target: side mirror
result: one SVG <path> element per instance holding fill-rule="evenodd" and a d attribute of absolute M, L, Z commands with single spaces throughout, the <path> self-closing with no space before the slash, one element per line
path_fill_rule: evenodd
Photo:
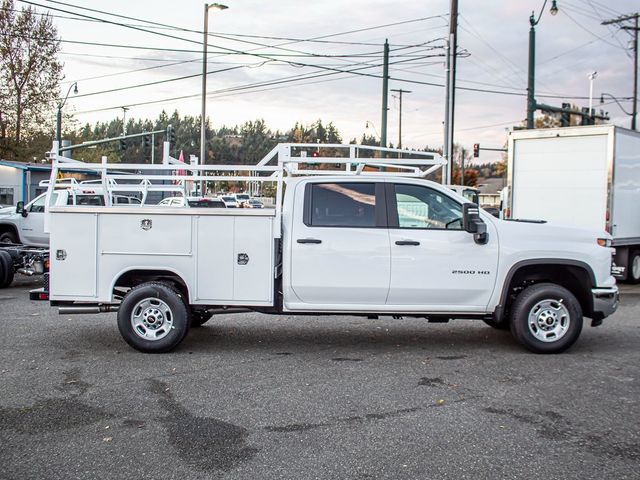
<path fill-rule="evenodd" d="M 16 213 L 18 213 L 22 215 L 23 217 L 27 217 L 28 213 L 26 209 L 25 211 L 24 205 L 24 201 L 19 201 L 16 205 Z"/>
<path fill-rule="evenodd" d="M 463 206 L 463 230 L 468 232 L 474 234 L 474 241 L 478 244 L 486 244 L 488 240 L 488 237 L 486 225 L 480 216 L 478 204 L 470 203 L 465 203 Z"/>

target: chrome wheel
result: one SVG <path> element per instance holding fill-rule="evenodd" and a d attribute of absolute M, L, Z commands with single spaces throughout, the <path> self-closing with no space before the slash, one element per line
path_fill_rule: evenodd
<path fill-rule="evenodd" d="M 562 299 L 558 300 L 552 299 L 546 299 L 536 303 L 531 309 L 528 318 L 528 328 L 535 338 L 543 342 L 554 342 L 559 340 L 567 333 L 571 321 L 569 312 Z"/>
<path fill-rule="evenodd" d="M 157 298 L 145 298 L 137 303 L 132 310 L 131 317 L 131 324 L 136 335 L 146 340 L 156 341 L 161 339 L 168 335 L 173 327 L 173 323 L 174 317 L 171 308 L 163 301 Z"/>

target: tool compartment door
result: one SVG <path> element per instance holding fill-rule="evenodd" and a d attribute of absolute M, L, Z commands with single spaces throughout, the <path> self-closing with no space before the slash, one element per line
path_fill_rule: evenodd
<path fill-rule="evenodd" d="M 63 300 L 71 296 L 74 300 L 95 299 L 97 295 L 96 288 L 97 260 L 96 256 L 97 248 L 97 215 L 89 213 L 84 214 L 76 213 L 51 213 L 50 235 L 50 296 L 51 300 Z"/>

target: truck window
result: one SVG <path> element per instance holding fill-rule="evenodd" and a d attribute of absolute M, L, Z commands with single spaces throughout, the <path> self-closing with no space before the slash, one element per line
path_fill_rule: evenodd
<path fill-rule="evenodd" d="M 31 205 L 29 209 L 29 212 L 34 213 L 41 213 L 45 211 L 46 196 L 44 195 L 35 200 Z"/>
<path fill-rule="evenodd" d="M 310 184 L 310 199 L 307 194 L 306 202 L 310 202 L 310 213 L 304 222 L 309 226 L 326 227 L 376 227 L 376 204 L 375 183 L 361 183 L 318 183 Z"/>
<path fill-rule="evenodd" d="M 403 184 L 394 184 L 396 205 L 395 214 L 398 220 L 392 219 L 392 227 L 401 228 L 436 229 L 443 229 L 458 230 L 462 229 L 462 210 L 461 205 L 443 194 L 433 189 L 417 185 Z"/>

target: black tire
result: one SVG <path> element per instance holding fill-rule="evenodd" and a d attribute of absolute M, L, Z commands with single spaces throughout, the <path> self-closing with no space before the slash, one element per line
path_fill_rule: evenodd
<path fill-rule="evenodd" d="M 499 330 L 509 330 L 510 326 L 509 322 L 507 318 L 506 318 L 501 322 L 497 322 L 493 319 L 483 319 L 484 323 L 491 327 L 496 329 Z"/>
<path fill-rule="evenodd" d="M 574 295 L 567 289 L 558 285 L 550 283 L 540 283 L 528 287 L 517 296 L 511 308 L 511 331 L 514 337 L 528 349 L 535 353 L 561 353 L 573 345 L 580 335 L 583 323 L 582 308 Z M 544 324 L 544 321 L 555 321 L 556 328 L 552 328 L 551 325 Z M 530 313 L 536 316 L 530 327 L 529 319 Z M 564 330 L 558 330 L 563 323 L 565 326 Z M 539 339 L 546 336 L 546 341 Z M 548 303 L 548 307 L 540 306 Z M 544 325 L 540 329 L 540 323 Z"/>
<path fill-rule="evenodd" d="M 627 268 L 627 274 L 626 283 L 632 284 L 636 284 L 640 283 L 640 250 L 636 250 L 629 253 Z M 636 264 L 635 273 L 634 270 L 634 262 Z"/>
<path fill-rule="evenodd" d="M 13 260 L 10 254 L 6 251 L 0 250 L 0 288 L 6 288 L 10 286 L 13 281 L 14 277 Z"/>
<path fill-rule="evenodd" d="M 18 239 L 15 233 L 11 231 L 7 231 L 0 234 L 0 244 L 3 243 L 7 243 L 16 244 L 18 243 Z"/>
<path fill-rule="evenodd" d="M 191 315 L 191 328 L 195 328 L 199 327 L 203 325 L 213 317 L 213 313 L 206 310 L 192 310 Z"/>
<path fill-rule="evenodd" d="M 189 310 L 181 294 L 168 284 L 157 282 L 147 282 L 133 288 L 125 295 L 118 311 L 118 327 L 123 338 L 130 346 L 142 352 L 149 353 L 164 353 L 172 350 L 182 341 L 188 332 L 190 324 Z"/>

